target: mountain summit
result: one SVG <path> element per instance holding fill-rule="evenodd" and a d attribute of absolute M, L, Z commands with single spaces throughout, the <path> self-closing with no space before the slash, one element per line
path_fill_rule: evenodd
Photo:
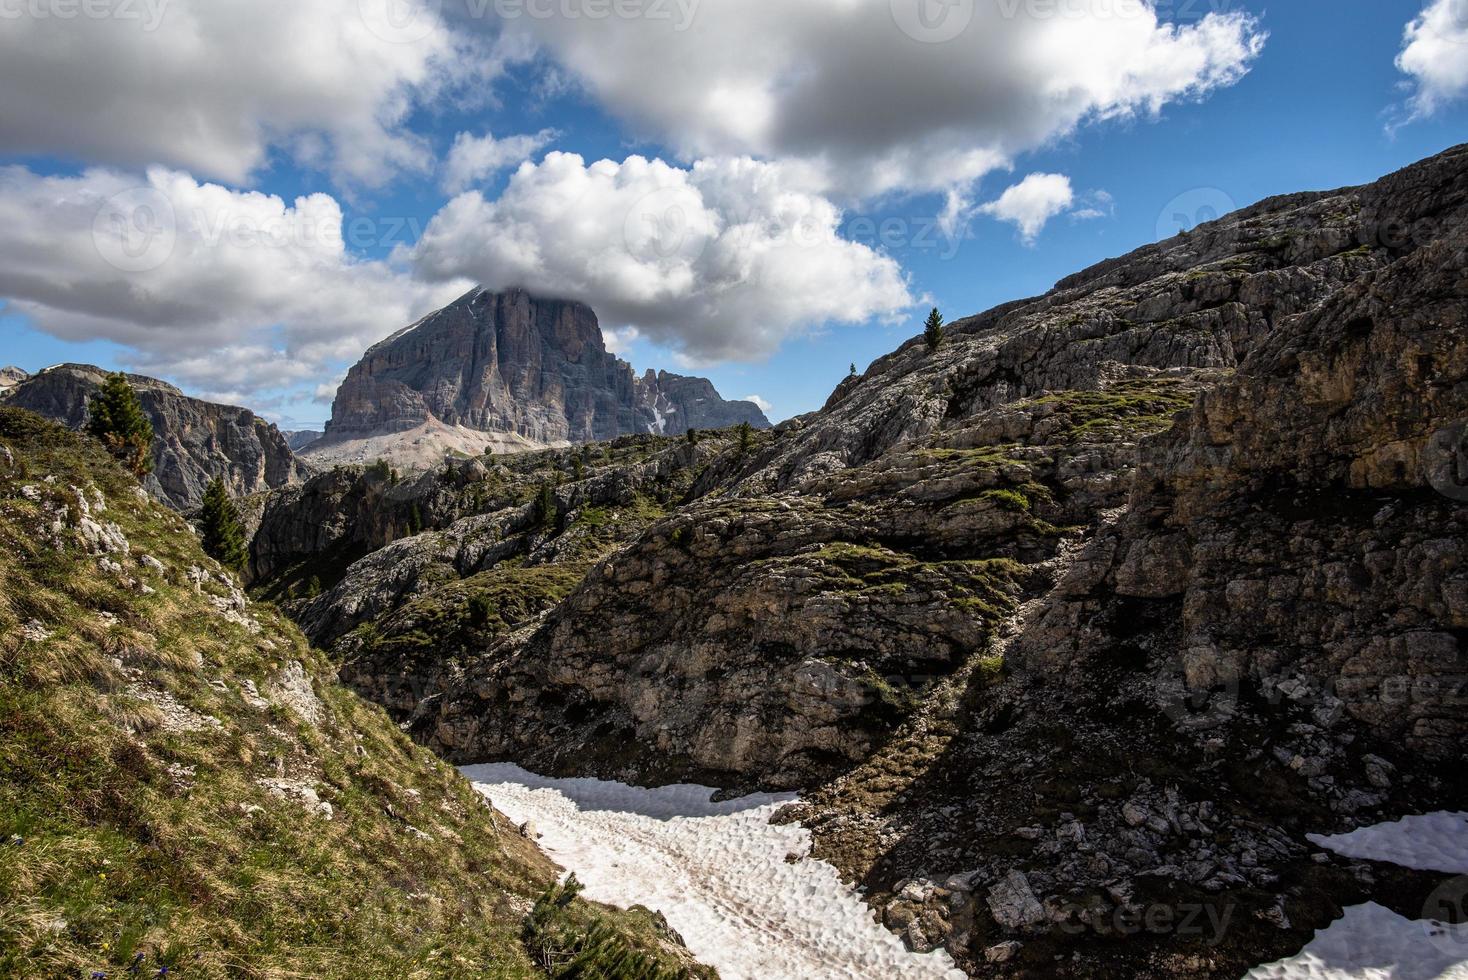
<path fill-rule="evenodd" d="M 535 297 L 519 289 L 499 293 L 478 288 L 369 349 L 338 389 L 324 439 L 305 450 L 316 461 L 357 462 L 381 457 L 408 464 L 435 462 L 450 450 L 525 449 L 609 439 L 629 433 L 680 433 L 689 428 L 719 428 L 744 422 L 765 429 L 770 423 L 754 403 L 725 401 L 707 380 L 649 371 L 641 377 L 607 350 L 595 313 L 583 303 Z"/>

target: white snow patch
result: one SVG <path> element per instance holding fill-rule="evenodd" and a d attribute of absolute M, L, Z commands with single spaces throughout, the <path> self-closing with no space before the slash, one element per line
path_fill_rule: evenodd
<path fill-rule="evenodd" d="M 1296 956 L 1253 969 L 1244 980 L 1468 980 L 1468 924 L 1451 925 L 1432 918 L 1411 921 L 1373 902 L 1346 908 L 1343 917 L 1321 932 Z M 1380 824 L 1337 835 L 1307 834 L 1307 840 L 1348 857 L 1383 861 L 1414 869 L 1460 874 L 1468 873 L 1468 812 L 1437 812 Z M 1463 890 L 1449 887 L 1448 902 L 1461 907 Z"/>
<path fill-rule="evenodd" d="M 552 779 L 534 775 L 512 764 L 465 767 L 464 773 L 511 821 L 530 824 L 545 852 L 585 883 L 585 898 L 625 908 L 637 903 L 661 912 L 701 962 L 716 967 L 724 980 L 828 980 L 930 978 L 963 980 L 946 951 L 920 956 L 875 922 L 871 911 L 830 865 L 809 858 L 811 834 L 799 826 L 770 826 L 770 815 L 796 796 L 759 794 L 715 804 L 711 788 L 689 785 L 644 789 L 593 779 Z"/>
<path fill-rule="evenodd" d="M 1468 812 L 1437 812 L 1423 815 L 1408 816 L 1396 821 L 1361 828 L 1339 835 L 1306 835 L 1311 842 L 1351 858 L 1382 861 L 1413 869 L 1458 874 L 1468 874 Z"/>
<path fill-rule="evenodd" d="M 1413 921 L 1374 903 L 1348 907 L 1343 917 L 1321 932 L 1297 956 L 1253 969 L 1244 980 L 1461 980 L 1468 977 L 1468 925 L 1448 925 L 1431 920 Z"/>

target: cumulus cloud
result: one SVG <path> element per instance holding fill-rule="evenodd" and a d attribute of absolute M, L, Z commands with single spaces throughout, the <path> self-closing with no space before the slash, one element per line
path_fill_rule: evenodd
<path fill-rule="evenodd" d="M 690 363 L 760 359 L 800 329 L 826 322 L 859 322 L 905 309 L 912 301 L 898 263 L 866 246 L 840 237 L 841 211 L 826 198 L 808 191 L 803 170 L 745 158 L 706 159 L 686 168 L 637 156 L 588 164 L 577 154 L 551 152 L 541 163 L 523 163 L 495 201 L 474 190 L 454 198 L 433 218 L 410 257 L 418 274 L 433 280 L 475 279 L 492 288 L 513 286 L 587 301 L 610 326 L 633 326 L 650 341 L 674 348 Z"/>
<path fill-rule="evenodd" d="M 31 318 L 40 329 L 65 340 L 107 339 L 133 348 L 136 370 L 171 376 L 194 389 L 236 395 L 319 380 L 341 362 L 356 358 L 366 346 L 453 298 L 467 283 L 423 284 L 388 263 L 353 259 L 346 246 L 340 205 L 327 194 L 311 194 L 288 204 L 277 196 L 236 191 L 163 168 L 150 169 L 144 179 L 101 168 L 75 176 L 42 176 L 14 165 L 0 170 L 0 295 L 10 299 L 7 309 Z"/>
<path fill-rule="evenodd" d="M 108 17 L 55 15 L 6 17 L 0 35 L 0 144 L 13 153 L 65 155 L 96 163 L 145 166 L 161 162 L 239 185 L 266 163 L 272 146 L 281 146 L 304 162 L 330 170 L 344 181 L 376 186 L 400 170 L 427 171 L 434 163 L 429 146 L 404 125 L 413 106 L 451 82 L 472 85 L 496 74 L 522 41 L 491 42 L 455 32 L 430 6 L 395 8 L 399 0 L 269 0 L 236 3 L 214 0 L 113 0 Z"/>
<path fill-rule="evenodd" d="M 1070 209 L 1075 199 L 1070 179 L 1063 174 L 1033 173 L 1004 191 L 995 201 L 982 205 L 978 210 L 999 220 L 1015 224 L 1025 244 L 1033 244 L 1050 219 Z"/>
<path fill-rule="evenodd" d="M 1410 106 L 1415 117 L 1430 115 L 1446 104 L 1468 96 L 1468 0 L 1433 0 L 1406 26 L 1402 50 L 1395 61 L 1398 69 L 1412 78 L 1416 88 Z"/>
<path fill-rule="evenodd" d="M 445 162 L 442 184 L 447 193 L 456 194 L 492 176 L 512 168 L 529 159 L 559 136 L 554 129 L 544 129 L 534 134 L 524 134 L 498 138 L 487 132 L 482 138 L 462 132 L 457 135 Z"/>
<path fill-rule="evenodd" d="M 763 412 L 768 416 L 773 410 L 773 405 L 766 399 L 756 394 L 744 395 L 742 400 L 750 402 L 754 404 Z"/>
<path fill-rule="evenodd" d="M 1088 120 L 1155 114 L 1170 102 L 1201 97 L 1242 77 L 1261 50 L 1266 36 L 1251 15 L 1214 12 L 1192 24 L 1162 23 L 1149 0 L 1067 0 L 1063 3 L 954 3 L 942 8 L 951 21 L 936 28 L 918 16 L 919 0 L 860 2 L 845 0 L 701 0 L 687 21 L 677 17 L 520 17 L 504 29 L 534 39 L 606 107 L 646 134 L 676 148 L 685 159 L 748 155 L 765 159 L 806 162 L 822 174 L 829 192 L 860 199 L 890 191 L 959 190 L 1020 154 L 1069 133 Z"/>

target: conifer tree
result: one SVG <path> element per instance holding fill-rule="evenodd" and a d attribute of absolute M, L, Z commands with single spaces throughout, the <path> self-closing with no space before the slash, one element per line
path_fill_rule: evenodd
<path fill-rule="evenodd" d="M 204 496 L 200 520 L 202 528 L 202 542 L 205 552 L 226 567 L 237 570 L 243 569 L 247 559 L 244 533 L 237 510 L 221 479 L 215 478 L 209 485 Z"/>
<path fill-rule="evenodd" d="M 112 373 L 107 379 L 100 390 L 88 403 L 89 417 L 87 432 L 101 441 L 112 455 L 120 461 L 139 479 L 152 471 L 151 445 L 154 433 L 152 425 L 142 408 L 137 394 L 123 373 Z"/>
<path fill-rule="evenodd" d="M 539 489 L 536 502 L 536 518 L 541 529 L 546 532 L 550 532 L 555 528 L 558 518 L 558 508 L 553 486 L 548 482 L 542 482 Z"/>
<path fill-rule="evenodd" d="M 751 445 L 752 441 L 752 426 L 746 421 L 740 423 L 737 429 L 738 441 L 738 447 L 741 454 L 747 452 Z"/>
<path fill-rule="evenodd" d="M 942 343 L 945 336 L 944 319 L 937 308 L 933 308 L 925 322 L 923 335 L 929 351 L 936 350 Z"/>

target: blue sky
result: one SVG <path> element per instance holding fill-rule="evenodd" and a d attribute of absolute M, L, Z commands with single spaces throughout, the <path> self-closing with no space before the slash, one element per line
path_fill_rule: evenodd
<path fill-rule="evenodd" d="M 774 113 L 791 123 L 748 134 L 743 120 L 771 108 L 722 75 L 699 76 L 699 52 L 680 69 L 688 35 L 614 35 L 604 60 L 581 25 L 537 24 L 513 44 L 489 16 L 456 25 L 453 9 L 441 8 L 431 81 L 408 43 L 311 75 L 343 74 L 308 104 L 316 78 L 266 90 L 305 54 L 260 67 L 248 51 L 233 52 L 242 74 L 199 81 L 224 118 L 247 121 L 215 139 L 188 115 L 214 109 L 204 95 L 179 94 L 189 67 L 158 80 L 158 89 L 122 87 L 111 110 L 127 116 L 143 105 L 128 132 L 84 140 L 38 121 L 0 129 L 0 361 L 33 370 L 66 359 L 163 374 L 187 390 L 249 404 L 285 425 L 314 428 L 326 419 L 333 382 L 362 349 L 474 279 L 529 277 L 528 286 L 544 292 L 562 279 L 616 329 L 620 351 L 638 370 L 657 368 L 709 375 L 727 398 L 758 394 L 778 419 L 817 408 L 853 361 L 860 369 L 916 332 L 930 302 L 952 319 L 1046 290 L 1060 277 L 1176 230 L 1176 214 L 1203 217 L 1265 196 L 1364 182 L 1459 142 L 1468 134 L 1462 65 L 1468 63 L 1468 3 L 1179 0 L 1156 9 L 1158 36 L 1228 16 L 1262 46 L 1228 71 L 1187 85 L 1126 78 L 1152 88 L 1114 112 L 1110 94 L 1030 126 L 1033 107 L 1003 86 L 973 77 L 975 104 L 999 89 L 993 107 L 938 109 L 911 137 L 933 159 L 970 150 L 994 154 L 989 163 L 934 168 L 861 140 L 861 105 L 829 104 L 832 116 L 853 113 L 853 128 L 825 125 L 819 100 L 782 91 Z M 172 205 L 211 199 L 228 208 L 286 208 L 310 194 L 312 223 L 291 212 L 299 230 L 335 222 L 338 207 L 347 247 L 323 258 L 314 240 L 216 255 L 219 240 L 195 241 L 155 269 L 98 271 L 95 256 L 77 257 L 47 215 L 82 241 L 87 220 L 71 229 L 68 209 L 75 202 L 164 185 L 145 175 L 150 165 L 169 168 Z M 711 237 L 686 262 L 625 269 L 609 280 L 601 250 L 624 187 L 673 186 L 703 160 L 715 178 L 687 206 L 727 224 L 746 194 L 768 224 L 790 203 L 815 215 L 813 247 L 768 254 L 746 241 Z M 72 102 L 44 87 L 66 61 L 32 57 L 22 91 L 4 36 L 28 49 L 66 44 L 65 32 L 137 30 L 135 25 L 0 21 L 0 109 L 18 97 L 51 102 L 46 112 L 65 126 L 87 127 L 92 103 L 107 107 L 109 78 L 102 66 Z M 555 131 L 526 155 L 535 174 L 514 174 L 518 159 L 477 175 L 461 200 L 445 189 L 446 162 L 457 134 L 498 138 Z M 1000 196 L 1033 173 L 1069 181 L 1028 211 Z M 573 221 L 540 222 L 545 202 L 570 187 L 587 194 Z M 910 51 L 913 38 L 852 29 L 848 43 L 870 56 L 872 44 Z M 351 76 L 384 64 L 400 87 L 376 92 L 353 90 Z M 1426 15 L 1412 75 L 1398 69 L 1405 28 Z M 904 129 L 904 103 L 871 106 L 872 128 Z M 704 132 L 711 91 L 724 85 L 741 98 Z M 647 86 L 628 88 L 639 62 L 666 45 L 667 66 L 649 66 Z M 982 38 L 957 37 L 953 71 L 984 51 Z M 893 77 L 949 93 L 969 76 Z M 357 4 L 330 4 L 305 29 L 327 29 Z M 647 273 L 694 280 L 666 293 Z M 1023 214 L 1041 208 L 1032 241 L 1021 230 Z M 836 59 L 813 70 L 839 81 L 846 67 Z M 601 184 L 586 169 L 595 160 L 613 161 Z M 579 154 L 581 166 L 562 159 L 553 174 L 546 153 Z M 625 165 L 630 156 L 666 161 L 667 169 Z M 167 45 L 166 28 L 136 43 Z M 798 50 L 803 26 L 790 22 L 791 48 Z M 532 245 L 546 252 L 534 264 L 522 257 Z M 732 160 L 767 167 L 752 176 Z M 951 212 L 957 238 L 937 220 Z"/>

